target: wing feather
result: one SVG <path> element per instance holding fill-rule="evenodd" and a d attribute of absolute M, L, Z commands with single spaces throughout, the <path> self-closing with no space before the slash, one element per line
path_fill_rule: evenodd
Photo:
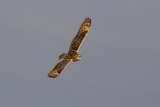
<path fill-rule="evenodd" d="M 65 59 L 63 60 L 56 65 L 53 69 L 54 70 L 52 70 L 48 73 L 48 77 L 53 78 L 55 78 L 61 74 L 62 72 L 66 67 L 72 60 L 70 59 Z"/>
<path fill-rule="evenodd" d="M 88 33 L 90 29 L 91 23 L 91 19 L 90 18 L 86 18 L 81 25 L 76 35 L 73 39 L 70 45 L 69 51 L 74 51 L 78 52 L 81 45 Z"/>

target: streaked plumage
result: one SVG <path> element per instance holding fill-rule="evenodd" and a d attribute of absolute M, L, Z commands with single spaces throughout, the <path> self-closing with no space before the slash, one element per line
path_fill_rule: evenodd
<path fill-rule="evenodd" d="M 48 77 L 54 78 L 60 75 L 67 65 L 72 61 L 77 62 L 75 61 L 79 61 L 81 57 L 78 53 L 79 49 L 81 45 L 88 33 L 90 29 L 91 24 L 91 20 L 90 18 L 86 18 L 81 25 L 76 35 L 73 39 L 70 45 L 70 47 L 68 53 L 62 53 L 59 57 L 59 59 L 64 59 L 56 65 L 53 69 L 54 70 L 52 70 L 48 73 Z"/>

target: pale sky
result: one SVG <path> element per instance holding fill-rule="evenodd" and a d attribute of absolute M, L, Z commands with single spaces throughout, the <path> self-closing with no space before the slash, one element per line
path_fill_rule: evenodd
<path fill-rule="evenodd" d="M 160 107 L 160 5 L 160 0 L 1 0 L 0 3 L 0 107 Z M 82 57 L 80 61 L 70 63 L 61 75 L 55 79 L 47 77 L 48 72 L 59 62 L 58 58 L 61 53 L 67 52 L 72 39 L 76 34 L 82 22 L 86 17 L 90 17 L 92 20 L 91 30 L 81 46 L 79 53 Z"/>

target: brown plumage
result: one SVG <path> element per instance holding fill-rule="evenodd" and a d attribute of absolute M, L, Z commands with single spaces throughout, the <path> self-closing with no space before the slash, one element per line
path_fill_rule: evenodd
<path fill-rule="evenodd" d="M 79 61 L 81 57 L 78 53 L 79 49 L 81 45 L 88 33 L 90 29 L 91 24 L 91 20 L 90 18 L 86 18 L 81 25 L 76 35 L 73 39 L 70 45 L 70 47 L 68 53 L 62 53 L 59 57 L 59 59 L 64 59 L 56 65 L 53 69 L 54 70 L 52 70 L 48 73 L 48 77 L 54 78 L 60 75 L 67 65 L 72 61 L 77 62 L 75 61 Z"/>

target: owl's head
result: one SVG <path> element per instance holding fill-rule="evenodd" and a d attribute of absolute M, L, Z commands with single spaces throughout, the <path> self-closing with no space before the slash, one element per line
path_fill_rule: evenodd
<path fill-rule="evenodd" d="M 74 55 L 73 60 L 75 62 L 80 60 L 81 58 L 80 53 L 79 55 L 78 53 Z"/>

